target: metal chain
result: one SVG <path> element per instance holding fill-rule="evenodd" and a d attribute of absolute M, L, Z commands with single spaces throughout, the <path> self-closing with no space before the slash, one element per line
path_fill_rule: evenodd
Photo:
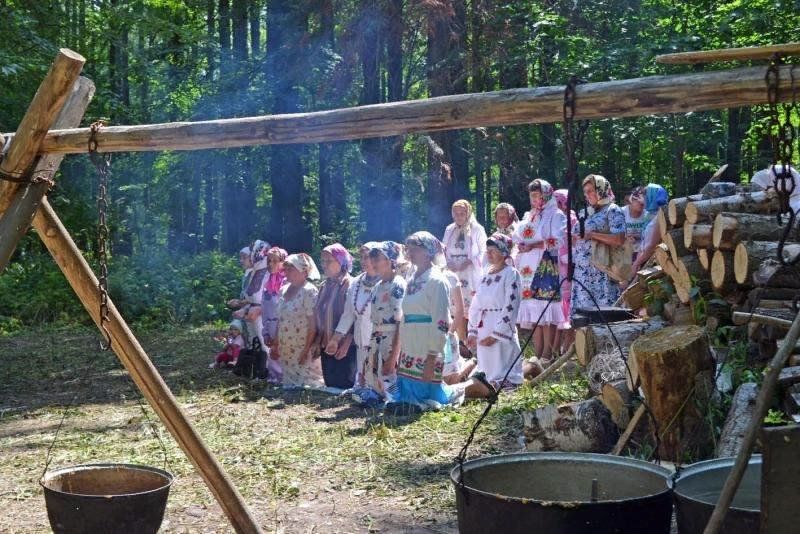
<path fill-rule="evenodd" d="M 89 157 L 96 169 L 99 179 L 97 205 L 98 214 L 97 239 L 99 262 L 98 287 L 100 300 L 100 327 L 105 336 L 105 342 L 101 341 L 100 346 L 101 350 L 109 350 L 112 342 L 110 333 L 107 327 L 109 311 L 108 300 L 108 253 L 107 244 L 109 236 L 109 230 L 107 224 L 107 212 L 109 207 L 108 196 L 108 179 L 110 174 L 111 160 L 111 154 L 99 154 L 98 149 L 98 143 L 96 137 L 99 130 L 105 125 L 105 121 L 100 120 L 91 124 L 88 145 Z"/>
<path fill-rule="evenodd" d="M 583 155 L 584 139 L 588 124 L 587 120 L 578 121 L 577 128 L 575 127 L 576 91 L 577 85 L 586 82 L 572 75 L 566 85 L 564 94 L 563 111 L 564 145 L 566 165 L 565 174 L 565 180 L 568 190 L 567 200 L 568 212 L 572 212 L 573 199 L 579 187 L 577 174 L 578 162 Z M 567 227 L 568 251 L 568 280 L 574 280 L 574 265 L 572 249 L 572 229 L 569 223 Z M 586 209 L 579 213 L 579 225 L 581 238 L 583 238 Z"/>
<path fill-rule="evenodd" d="M 774 54 L 771 59 L 765 75 L 767 89 L 768 109 L 768 133 L 773 154 L 773 163 L 771 167 L 773 178 L 773 183 L 779 203 L 779 211 L 777 215 L 778 226 L 782 225 L 782 216 L 787 214 L 788 220 L 778 244 L 777 255 L 781 264 L 791 266 L 800 262 L 800 254 L 788 260 L 784 256 L 784 246 L 794 227 L 797 215 L 790 205 L 790 198 L 796 186 L 791 164 L 794 156 L 794 144 L 797 134 L 792 122 L 792 117 L 797 111 L 797 90 L 793 64 L 790 70 L 792 97 L 791 101 L 783 105 L 783 121 L 778 107 L 780 86 L 780 66 L 783 62 L 780 54 Z M 782 165 L 780 171 L 776 170 L 778 164 Z"/>

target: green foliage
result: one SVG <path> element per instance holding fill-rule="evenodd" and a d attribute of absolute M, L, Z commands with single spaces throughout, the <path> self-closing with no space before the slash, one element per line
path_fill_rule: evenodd
<path fill-rule="evenodd" d="M 767 414 L 764 418 L 764 424 L 770 426 L 778 426 L 782 425 L 791 424 L 792 422 L 783 411 L 775 409 L 769 409 Z"/>

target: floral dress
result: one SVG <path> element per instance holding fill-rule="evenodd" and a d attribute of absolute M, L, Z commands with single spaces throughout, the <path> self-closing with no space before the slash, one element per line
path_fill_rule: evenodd
<path fill-rule="evenodd" d="M 488 381 L 496 386 L 501 384 L 512 362 L 517 359 L 503 387 L 518 385 L 523 382 L 522 359 L 517 357 L 520 351 L 516 322 L 520 304 L 520 275 L 514 267 L 507 266 L 497 273 L 484 275 L 478 288 L 469 312 L 469 335 L 475 335 L 478 341 L 490 336 L 497 340 L 492 346 L 477 345 L 477 369 L 484 372 Z"/>
<path fill-rule="evenodd" d="M 402 303 L 406 288 L 406 282 L 400 275 L 396 275 L 392 280 L 379 282 L 372 291 L 371 308 L 370 312 L 372 328 L 372 334 L 369 347 L 367 362 L 363 371 L 366 384 L 385 399 L 390 399 L 395 389 L 396 375 L 395 371 L 388 375 L 383 375 L 383 364 L 391 357 L 393 341 L 403 316 Z"/>
<path fill-rule="evenodd" d="M 574 246 L 574 258 L 575 268 L 571 299 L 571 313 L 574 315 L 576 309 L 596 309 L 595 300 L 599 306 L 612 306 L 620 294 L 620 286 L 604 272 L 593 266 L 591 261 L 592 251 L 592 241 L 577 239 Z M 626 230 L 625 217 L 621 209 L 616 204 L 612 203 L 593 212 L 585 219 L 585 231 L 594 231 L 615 234 L 624 234 Z M 573 235 L 578 235 L 580 225 L 576 223 L 573 227 Z"/>
<path fill-rule="evenodd" d="M 438 407 L 443 404 L 456 403 L 463 399 L 463 390 L 459 391 L 442 382 L 443 360 L 442 353 L 450 323 L 449 298 L 449 285 L 440 269 L 433 266 L 423 273 L 418 273 L 408 285 L 402 305 L 403 321 L 400 327 L 400 340 L 401 350 L 397 374 L 398 392 L 394 400 L 414 404 L 422 408 Z M 433 379 L 429 382 L 422 380 L 427 356 L 435 357 Z"/>
<path fill-rule="evenodd" d="M 323 383 L 320 359 L 315 357 L 301 365 L 300 361 L 305 345 L 308 329 L 314 320 L 313 313 L 318 291 L 309 281 L 288 301 L 285 294 L 290 286 L 286 284 L 281 291 L 281 298 L 277 304 L 278 322 L 278 333 L 284 385 L 322 387 Z"/>

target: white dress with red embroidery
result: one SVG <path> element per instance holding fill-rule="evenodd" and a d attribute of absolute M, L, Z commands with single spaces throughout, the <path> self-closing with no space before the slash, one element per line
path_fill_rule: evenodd
<path fill-rule="evenodd" d="M 502 382 L 509 367 L 519 353 L 520 347 L 516 325 L 520 302 L 520 293 L 521 281 L 519 272 L 513 267 L 505 266 L 499 273 L 484 275 L 478 287 L 469 312 L 469 336 L 476 335 L 479 342 L 490 336 L 497 340 L 492 346 L 484 346 L 478 343 L 477 350 L 477 370 L 484 372 L 488 381 L 497 386 Z M 520 357 L 515 363 L 504 386 L 521 384 L 523 380 L 522 361 Z"/>

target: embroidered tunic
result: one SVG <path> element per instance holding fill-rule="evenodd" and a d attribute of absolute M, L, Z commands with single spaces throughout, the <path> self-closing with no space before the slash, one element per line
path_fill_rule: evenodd
<path fill-rule="evenodd" d="M 345 336 L 353 328 L 353 342 L 356 346 L 357 367 L 356 384 L 363 385 L 363 376 L 362 371 L 367 359 L 372 330 L 371 311 L 372 290 L 379 278 L 368 280 L 366 273 L 361 273 L 352 280 L 347 292 L 345 306 L 341 317 L 335 330 L 338 334 Z"/>
<path fill-rule="evenodd" d="M 402 304 L 406 289 L 406 283 L 400 275 L 396 275 L 393 279 L 387 282 L 381 281 L 373 288 L 372 295 L 370 317 L 371 315 L 372 332 L 364 374 L 366 384 L 384 398 L 388 398 L 396 379 L 396 371 L 387 375 L 383 375 L 383 365 L 391 356 L 393 342 L 400 323 L 403 317 Z"/>
<path fill-rule="evenodd" d="M 290 285 L 285 285 L 281 291 L 281 298 L 278 303 L 277 310 L 279 320 L 278 331 L 280 347 L 280 356 L 283 372 L 283 385 L 322 387 L 323 383 L 320 359 L 315 357 L 301 365 L 300 360 L 305 344 L 308 329 L 314 320 L 313 313 L 318 291 L 309 281 L 298 291 L 291 300 L 286 300 L 285 296 Z"/>
<path fill-rule="evenodd" d="M 447 226 L 442 243 L 445 245 L 445 254 L 448 262 L 461 263 L 468 259 L 473 263 L 462 271 L 455 273 L 460 281 L 465 308 L 468 308 L 483 271 L 483 260 L 486 249 L 487 236 L 483 227 L 476 221 L 472 220 L 463 227 L 457 227 L 454 222 Z"/>
<path fill-rule="evenodd" d="M 491 346 L 483 346 L 478 343 L 477 350 L 478 370 L 483 371 L 490 382 L 494 384 L 500 384 L 512 362 L 519 355 L 520 348 L 516 325 L 520 302 L 520 293 L 521 277 L 515 268 L 506 265 L 503 270 L 495 274 L 486 274 L 480 282 L 469 313 L 469 335 L 476 335 L 478 342 L 490 336 L 498 340 Z M 523 382 L 522 361 L 520 357 L 508 377 L 508 384 L 517 385 Z"/>

